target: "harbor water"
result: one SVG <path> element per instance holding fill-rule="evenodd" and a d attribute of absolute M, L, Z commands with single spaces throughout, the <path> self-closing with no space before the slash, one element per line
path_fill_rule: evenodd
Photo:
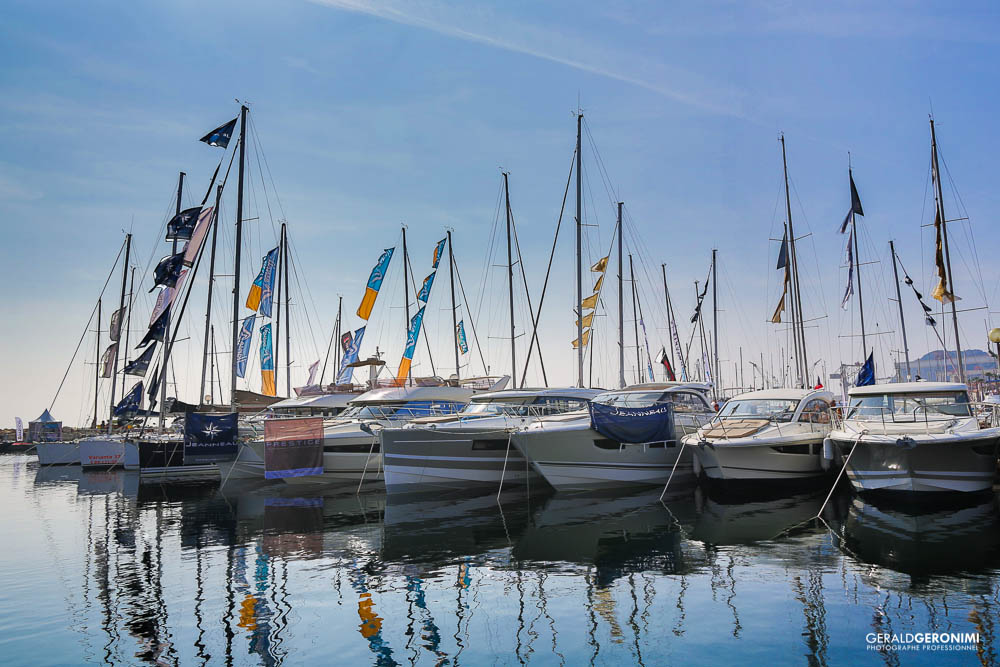
<path fill-rule="evenodd" d="M 223 488 L 140 486 L 136 473 L 39 466 L 33 456 L 0 456 L 0 655 L 4 664 L 250 664 L 441 665 L 890 664 L 996 664 L 1000 658 L 1000 515 L 995 495 L 947 507 L 909 507 L 873 502 L 840 488 L 819 520 L 815 520 L 828 490 L 768 496 L 723 497 L 689 484 L 658 501 L 659 491 L 569 494 L 524 487 L 480 494 L 394 496 L 374 489 L 229 482 Z M 927 632 L 946 636 L 928 642 Z"/>

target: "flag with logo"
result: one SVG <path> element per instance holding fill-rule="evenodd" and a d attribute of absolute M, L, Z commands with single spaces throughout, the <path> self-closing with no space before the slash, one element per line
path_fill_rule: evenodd
<path fill-rule="evenodd" d="M 436 273 L 436 270 L 425 277 L 425 278 L 417 296 L 417 300 L 427 303 L 432 287 Z"/>
<path fill-rule="evenodd" d="M 271 323 L 261 326 L 260 358 L 262 385 L 261 393 L 268 396 L 276 396 L 275 373 L 273 355 L 271 329 Z"/>
<path fill-rule="evenodd" d="M 121 307 L 113 312 L 110 319 L 109 330 L 109 336 L 111 340 L 117 342 L 120 338 L 122 321 L 125 308 Z"/>
<path fill-rule="evenodd" d="M 437 269 L 440 261 L 443 255 L 443 251 L 447 240 L 447 236 L 440 241 L 436 245 L 433 254 L 432 268 Z"/>
<path fill-rule="evenodd" d="M 166 338 L 169 315 L 169 308 L 160 314 L 156 321 L 154 321 L 141 341 L 137 344 L 135 350 L 145 346 L 149 343 L 154 341 L 163 342 Z"/>
<path fill-rule="evenodd" d="M 184 258 L 183 262 L 186 267 L 192 267 L 206 237 L 209 228 L 213 219 L 214 207 L 208 207 L 202 210 L 188 242 L 185 246 L 184 251 Z"/>
<path fill-rule="evenodd" d="M 175 287 L 183 267 L 184 252 L 179 253 L 161 258 L 154 270 L 154 286 L 148 291 L 152 292 L 155 287 L 162 285 L 169 287 Z"/>
<path fill-rule="evenodd" d="M 211 146 L 218 147 L 227 148 L 235 128 L 238 118 L 237 117 L 211 131 L 199 140 Z"/>
<path fill-rule="evenodd" d="M 360 345 L 364 335 L 366 326 L 362 326 L 354 332 L 353 337 L 349 331 L 343 335 L 341 341 L 342 345 L 346 342 L 340 368 L 338 369 L 337 384 L 346 384 L 351 383 L 354 368 L 348 366 L 358 360 Z"/>
<path fill-rule="evenodd" d="M 117 341 L 108 346 L 103 356 L 101 363 L 102 368 L 101 373 L 101 378 L 111 378 L 114 371 L 114 364 L 117 357 L 118 345 Z"/>
<path fill-rule="evenodd" d="M 191 237 L 203 208 L 199 206 L 186 209 L 178 213 L 168 222 L 165 240 L 169 241 L 176 240 L 189 240 Z"/>
<path fill-rule="evenodd" d="M 126 416 L 130 414 L 136 414 L 139 410 L 143 392 L 143 382 L 140 380 L 125 394 L 115 407 L 113 413 L 114 417 Z"/>
<path fill-rule="evenodd" d="M 246 303 L 246 307 L 267 317 L 271 317 L 273 293 L 279 248 L 277 247 L 267 253 L 262 262 L 262 266 L 250 289 Z"/>
<path fill-rule="evenodd" d="M 265 463 L 265 479 L 275 479 L 319 475 L 323 474 L 323 444 L 324 434 L 323 419 L 319 417 L 290 419 L 269 419 L 264 421 Z"/>
<path fill-rule="evenodd" d="M 408 329 L 406 345 L 399 367 L 396 380 L 398 385 L 402 386 L 409 375 L 412 360 L 419 337 L 420 332 L 426 306 L 423 306 L 411 319 Z"/>
<path fill-rule="evenodd" d="M 153 358 L 156 347 L 155 343 L 144 350 L 140 356 L 129 363 L 124 367 L 123 372 L 125 374 L 139 376 L 145 376 L 147 370 Z"/>
<path fill-rule="evenodd" d="M 464 324 L 464 320 L 460 320 L 456 327 L 456 331 L 457 343 L 461 353 L 464 354 L 468 353 L 468 348 Z"/>
<path fill-rule="evenodd" d="M 395 248 L 389 248 L 384 250 L 370 274 L 363 299 L 357 311 L 357 315 L 362 319 L 367 321 L 370 316 L 393 253 Z"/>
<path fill-rule="evenodd" d="M 237 440 L 238 417 L 237 413 L 214 415 L 192 412 L 185 415 L 184 448 L 184 463 L 209 463 L 231 459 L 237 455 Z"/>
<path fill-rule="evenodd" d="M 19 442 L 23 441 L 24 436 L 23 427 L 23 420 L 19 417 L 15 417 L 16 439 Z"/>
<path fill-rule="evenodd" d="M 252 337 L 256 314 L 251 314 L 244 319 L 240 329 L 237 344 L 237 376 L 241 378 L 245 377 Z"/>

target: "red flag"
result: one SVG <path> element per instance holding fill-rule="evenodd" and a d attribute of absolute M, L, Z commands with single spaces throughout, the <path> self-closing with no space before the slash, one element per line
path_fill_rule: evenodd
<path fill-rule="evenodd" d="M 660 363 L 664 366 L 667 377 L 669 381 L 676 381 L 675 373 L 670 363 L 668 356 L 666 355 L 665 348 L 661 348 L 661 354 Z"/>
<path fill-rule="evenodd" d="M 814 388 L 816 390 L 823 389 L 824 387 L 818 375 L 817 378 L 817 382 Z"/>

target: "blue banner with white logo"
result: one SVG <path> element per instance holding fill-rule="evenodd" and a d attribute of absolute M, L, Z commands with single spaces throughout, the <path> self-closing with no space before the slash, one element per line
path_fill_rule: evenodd
<path fill-rule="evenodd" d="M 221 415 L 211 415 L 195 413 L 188 413 L 185 417 L 184 452 L 184 463 L 208 463 L 232 459 L 237 453 L 237 413 Z"/>
<path fill-rule="evenodd" d="M 255 314 L 252 314 L 244 319 L 239 334 L 237 345 L 237 376 L 241 378 L 245 376 L 251 344 L 253 328 L 255 320 Z"/>
<path fill-rule="evenodd" d="M 632 444 L 649 443 L 657 443 L 675 440 L 673 407 L 670 403 L 658 404 L 649 407 L 629 408 L 614 406 L 592 402 L 589 406 L 592 428 L 603 436 L 615 442 Z"/>
<path fill-rule="evenodd" d="M 366 327 L 362 326 L 354 332 L 353 338 L 349 343 L 342 359 L 337 379 L 337 384 L 349 384 L 352 380 L 353 368 L 347 366 L 358 360 L 360 346 L 365 332 Z"/>

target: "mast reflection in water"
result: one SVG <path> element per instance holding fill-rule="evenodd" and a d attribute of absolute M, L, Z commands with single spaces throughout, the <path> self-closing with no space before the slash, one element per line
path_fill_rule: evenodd
<path fill-rule="evenodd" d="M 826 496 L 821 492 L 770 497 L 718 497 L 690 487 L 658 502 L 658 493 L 528 494 L 523 487 L 501 494 L 397 497 L 345 488 L 263 484 L 186 489 L 139 486 L 132 472 L 39 468 L 29 457 L 0 457 L 0 498 L 6 547 L 0 553 L 0 631 L 5 663 L 321 664 L 709 664 L 771 660 L 831 664 L 862 659 L 895 664 L 997 661 L 998 573 L 1000 566 L 1000 515 L 995 497 L 982 498 L 964 506 L 929 510 L 878 505 L 844 492 L 834 496 L 821 521 L 812 520 Z M 869 632 L 979 632 L 978 651 L 950 653 L 866 651 Z"/>

